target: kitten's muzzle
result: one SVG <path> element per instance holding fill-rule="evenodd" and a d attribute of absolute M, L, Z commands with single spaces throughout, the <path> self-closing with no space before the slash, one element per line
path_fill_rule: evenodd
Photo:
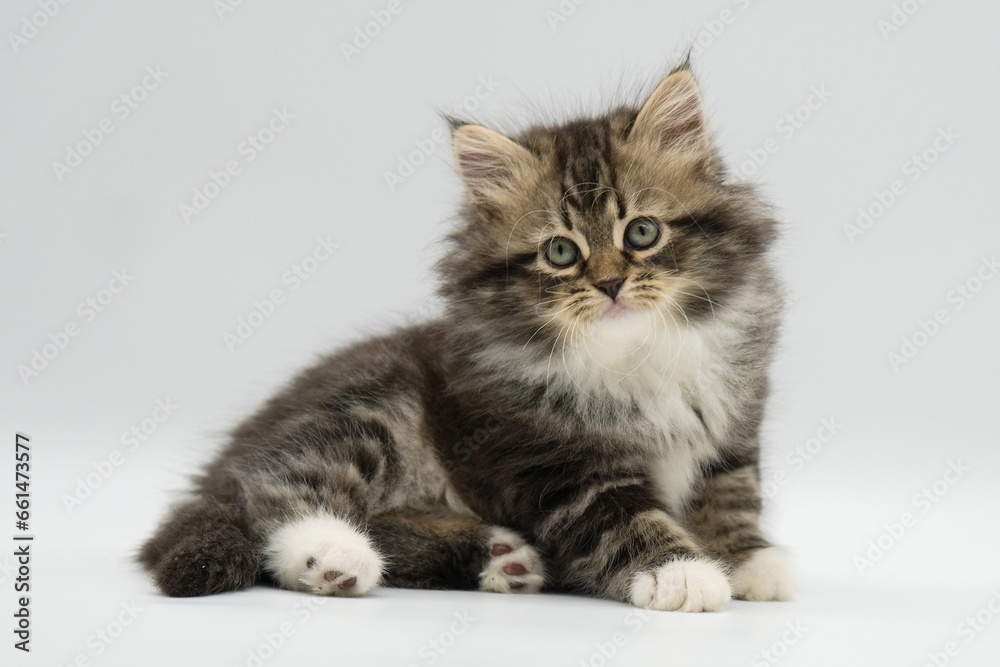
<path fill-rule="evenodd" d="M 616 279 L 595 283 L 595 286 L 609 296 L 614 301 L 619 293 L 622 285 L 626 279 L 622 278 L 620 279 Z"/>

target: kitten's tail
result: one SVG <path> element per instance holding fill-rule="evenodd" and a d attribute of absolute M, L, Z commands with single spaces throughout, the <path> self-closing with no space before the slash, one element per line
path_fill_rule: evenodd
<path fill-rule="evenodd" d="M 149 570 L 161 592 L 172 597 L 193 597 L 249 588 L 261 577 L 262 569 L 259 553 L 238 525 L 238 515 L 234 508 L 205 497 L 196 497 L 175 507 L 167 518 L 138 551 L 137 560 Z"/>

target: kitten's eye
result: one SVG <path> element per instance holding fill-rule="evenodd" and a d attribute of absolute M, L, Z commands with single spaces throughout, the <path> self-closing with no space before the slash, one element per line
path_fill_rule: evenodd
<path fill-rule="evenodd" d="M 561 268 L 566 268 L 576 263 L 579 257 L 579 250 L 576 244 L 568 239 L 561 237 L 555 237 L 549 243 L 546 250 L 546 258 L 554 267 Z"/>
<path fill-rule="evenodd" d="M 658 239 L 660 235 L 660 227 L 655 221 L 649 218 L 638 218 L 629 223 L 625 231 L 624 237 L 626 246 L 635 249 L 643 249 L 652 246 Z"/>

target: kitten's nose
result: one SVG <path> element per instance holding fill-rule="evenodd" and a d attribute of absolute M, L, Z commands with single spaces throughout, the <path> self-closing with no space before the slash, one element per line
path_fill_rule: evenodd
<path fill-rule="evenodd" d="M 613 280 L 605 281 L 595 284 L 596 287 L 607 294 L 612 300 L 615 300 L 625 279 L 615 279 Z"/>

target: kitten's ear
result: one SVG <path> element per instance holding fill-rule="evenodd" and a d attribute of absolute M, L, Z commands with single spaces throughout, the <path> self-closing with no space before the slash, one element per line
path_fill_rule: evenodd
<path fill-rule="evenodd" d="M 687 66 L 673 72 L 663 80 L 646 101 L 638 114 L 632 130 L 632 136 L 645 138 L 664 148 L 671 146 L 688 144 L 692 147 L 708 146 L 709 140 L 700 91 L 691 71 Z"/>
<path fill-rule="evenodd" d="M 478 125 L 462 124 L 453 129 L 453 145 L 459 171 L 475 203 L 501 207 L 509 197 L 523 187 L 530 174 L 539 167 L 538 159 L 523 146 L 494 131 Z"/>

